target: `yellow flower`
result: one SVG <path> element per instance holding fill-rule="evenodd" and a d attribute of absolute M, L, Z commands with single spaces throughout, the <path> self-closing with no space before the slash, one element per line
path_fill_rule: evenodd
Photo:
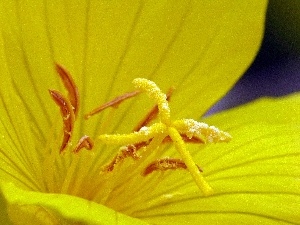
<path fill-rule="evenodd" d="M 0 4 L 0 59 L 1 71 L 0 94 L 0 173 L 1 204 L 0 221 L 4 224 L 196 224 L 300 224 L 299 174 L 299 95 L 277 100 L 265 99 L 206 118 L 200 117 L 232 87 L 253 60 L 262 38 L 266 2 L 259 0 L 248 2 L 243 1 L 177 0 L 168 1 L 144 0 L 94 0 L 90 1 L 70 0 L 26 0 L 20 1 L 2 0 Z M 134 93 L 133 79 L 137 88 L 150 94 L 150 99 L 142 93 L 123 101 L 118 100 L 110 107 L 86 120 L 85 116 L 95 108 L 125 93 Z M 148 121 L 143 118 L 158 104 L 159 118 Z M 218 139 L 229 141 L 229 134 L 234 138 L 228 143 L 207 143 Z M 148 85 L 154 87 L 157 98 L 150 93 Z M 203 128 L 195 131 L 191 128 L 199 125 Z M 123 142 L 128 137 L 134 137 L 128 142 Z M 167 99 L 168 90 L 173 90 Z M 209 132 L 216 132 L 212 137 Z"/>

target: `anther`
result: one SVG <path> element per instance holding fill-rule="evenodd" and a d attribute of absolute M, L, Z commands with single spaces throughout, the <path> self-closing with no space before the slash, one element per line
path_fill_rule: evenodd
<path fill-rule="evenodd" d="M 78 89 L 72 77 L 68 71 L 60 65 L 59 64 L 55 64 L 55 67 L 57 72 L 60 76 L 61 80 L 62 80 L 64 85 L 68 92 L 68 96 L 69 100 L 70 101 L 73 108 L 72 109 L 74 112 L 75 117 L 77 116 L 79 107 L 79 94 Z"/>
<path fill-rule="evenodd" d="M 86 114 L 85 114 L 84 118 L 87 119 L 88 119 L 92 116 L 100 112 L 109 107 L 116 107 L 125 100 L 133 97 L 141 93 L 139 92 L 141 91 L 132 91 L 134 92 L 129 92 L 117 97 L 114 99 L 98 107 L 90 112 Z"/>
<path fill-rule="evenodd" d="M 115 166 L 121 162 L 126 158 L 130 157 L 136 160 L 140 159 L 140 157 L 137 153 L 137 149 L 138 150 L 135 145 L 129 145 L 121 147 L 119 153 L 113 158 L 112 162 L 105 166 L 102 170 L 104 172 L 112 172 L 115 167 Z"/>
<path fill-rule="evenodd" d="M 203 143 L 212 143 L 225 142 L 229 142 L 232 138 L 230 134 L 226 132 L 220 130 L 214 126 L 209 126 L 208 124 L 190 119 L 183 119 L 181 120 L 177 120 L 173 122 L 173 126 L 178 130 L 180 134 L 186 134 L 187 137 L 191 139 L 193 138 L 197 138 L 201 140 L 202 140 Z"/>
<path fill-rule="evenodd" d="M 93 140 L 88 136 L 86 135 L 82 137 L 78 142 L 73 151 L 74 153 L 78 153 L 81 149 L 86 148 L 84 149 L 91 150 L 93 148 L 94 144 Z"/>
<path fill-rule="evenodd" d="M 147 166 L 142 174 L 144 176 L 146 176 L 155 171 L 163 171 L 170 170 L 183 169 L 187 169 L 187 167 L 184 161 L 180 159 L 168 158 L 163 158 L 165 159 L 160 159 L 155 161 L 151 163 Z M 200 172 L 203 172 L 201 168 L 198 166 L 197 166 Z"/>
<path fill-rule="evenodd" d="M 185 134 L 180 134 L 181 137 L 184 142 L 189 143 L 200 144 L 204 144 L 205 142 L 199 138 L 194 136 L 193 137 L 189 137 Z M 171 136 L 166 136 L 163 141 L 163 143 L 168 143 L 174 141 L 169 137 Z"/>
<path fill-rule="evenodd" d="M 63 140 L 60 149 L 60 153 L 62 153 L 67 146 L 70 140 L 74 126 L 75 117 L 74 112 L 72 108 L 72 106 L 69 100 L 62 95 L 59 91 L 53 90 L 49 90 L 49 92 L 51 96 L 55 103 L 59 106 L 63 120 L 63 131 L 64 135 L 63 136 Z"/>

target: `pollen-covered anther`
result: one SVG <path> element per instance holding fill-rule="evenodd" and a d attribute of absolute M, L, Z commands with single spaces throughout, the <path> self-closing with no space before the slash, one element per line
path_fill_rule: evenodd
<path fill-rule="evenodd" d="M 137 143 L 138 148 L 134 145 L 132 145 L 122 146 L 119 151 L 119 152 L 108 165 L 104 166 L 101 171 L 104 172 L 109 172 L 113 171 L 116 165 L 120 163 L 126 158 L 130 157 L 135 160 L 141 159 L 139 158 L 141 157 L 137 154 L 137 150 L 142 146 L 138 144 Z"/>
<path fill-rule="evenodd" d="M 180 134 L 181 137 L 184 142 L 189 143 L 200 144 L 204 144 L 205 142 L 201 139 L 195 136 L 189 137 L 185 134 Z M 173 141 L 170 137 L 171 136 L 166 136 L 163 141 L 163 143 L 169 143 Z"/>
<path fill-rule="evenodd" d="M 181 134 L 186 134 L 188 138 L 192 139 L 192 138 L 196 137 L 202 140 L 206 143 L 208 143 L 229 142 L 232 138 L 230 134 L 226 132 L 220 130 L 214 126 L 210 126 L 205 123 L 196 121 L 192 119 L 181 119 L 183 120 L 178 120 L 173 122 L 173 124 L 180 133 Z"/>
<path fill-rule="evenodd" d="M 74 153 L 78 153 L 81 149 L 86 148 L 84 149 L 91 150 L 93 148 L 94 144 L 93 140 L 88 136 L 86 135 L 82 137 L 78 142 L 73 150 Z"/>
<path fill-rule="evenodd" d="M 183 160 L 179 159 L 169 158 L 164 158 L 155 161 L 151 163 L 147 166 L 142 174 L 144 176 L 148 175 L 153 172 L 156 171 L 177 170 L 175 169 L 187 169 L 187 167 Z M 200 172 L 203 172 L 202 169 L 198 166 L 197 166 Z"/>
<path fill-rule="evenodd" d="M 68 71 L 62 66 L 58 64 L 55 64 L 57 73 L 59 74 L 62 81 L 64 85 L 68 92 L 68 98 L 72 106 L 72 109 L 74 113 L 75 117 L 77 116 L 79 107 L 79 94 L 78 89 L 72 77 Z"/>
<path fill-rule="evenodd" d="M 55 103 L 59 106 L 63 120 L 63 138 L 62 143 L 60 149 L 60 153 L 62 153 L 65 149 L 67 146 L 69 142 L 73 131 L 75 119 L 75 115 L 71 104 L 69 100 L 62 95 L 59 91 L 53 90 L 49 90 L 49 92 L 51 96 Z"/>

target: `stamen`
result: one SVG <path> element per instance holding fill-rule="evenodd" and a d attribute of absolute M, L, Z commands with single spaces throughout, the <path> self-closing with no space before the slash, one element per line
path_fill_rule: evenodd
<path fill-rule="evenodd" d="M 142 174 L 144 176 L 146 176 L 153 172 L 158 170 L 162 171 L 180 169 L 187 169 L 187 167 L 183 160 L 179 159 L 167 158 L 162 159 L 156 160 L 156 161 L 151 163 L 147 166 Z M 199 171 L 202 172 L 203 172 L 201 168 L 198 166 L 197 166 Z"/>
<path fill-rule="evenodd" d="M 130 157 L 136 160 L 140 159 L 140 157 L 137 153 L 137 149 L 135 145 L 128 145 L 120 148 L 120 152 L 114 157 L 111 163 L 110 163 L 101 170 L 104 172 L 109 172 L 113 171 L 113 170 L 117 164 L 121 162 L 126 158 Z"/>
<path fill-rule="evenodd" d="M 200 144 L 204 144 L 205 142 L 199 138 L 194 136 L 190 138 L 191 137 L 189 137 L 185 134 L 180 134 L 181 137 L 184 142 L 189 143 Z M 164 140 L 163 139 L 163 143 L 166 143 L 174 141 L 169 137 L 171 136 L 166 136 Z"/>
<path fill-rule="evenodd" d="M 73 108 L 74 113 L 75 117 L 77 116 L 79 107 L 79 94 L 78 89 L 72 77 L 68 71 L 60 65 L 59 64 L 55 64 L 57 73 L 59 74 L 64 85 L 68 92 L 68 96 L 69 100 L 70 101 Z"/>
<path fill-rule="evenodd" d="M 158 107 L 158 105 L 155 105 L 145 117 L 134 129 L 134 131 L 138 131 L 139 130 L 143 127 L 147 125 L 153 120 L 156 118 L 159 112 Z M 168 92 L 167 95 L 167 96 L 166 100 L 169 101 L 172 94 L 174 90 L 174 87 L 171 87 Z"/>
<path fill-rule="evenodd" d="M 132 92 L 126 93 L 120 96 L 119 96 L 112 100 L 102 105 L 88 113 L 84 116 L 85 119 L 89 119 L 92 116 L 100 112 L 109 107 L 118 107 L 119 104 L 125 100 L 133 97 L 141 93 L 139 92 L 141 91 L 136 91 Z"/>
<path fill-rule="evenodd" d="M 74 153 L 78 153 L 82 148 L 86 148 L 87 150 L 91 150 L 93 148 L 94 144 L 93 140 L 88 136 L 86 135 L 82 137 L 79 141 L 75 147 L 73 151 Z"/>
<path fill-rule="evenodd" d="M 180 134 L 186 134 L 188 138 L 192 138 L 195 137 L 201 140 L 205 143 L 229 142 L 232 138 L 230 134 L 226 132 L 220 130 L 214 126 L 210 126 L 205 123 L 194 121 L 196 120 L 188 119 L 183 119 L 181 120 L 177 120 L 173 122 L 174 127 L 178 130 Z"/>
<path fill-rule="evenodd" d="M 171 124 L 170 117 L 170 107 L 169 109 L 167 98 L 165 94 L 161 92 L 161 91 L 156 84 L 152 81 L 142 78 L 137 78 L 133 80 L 133 85 L 134 83 L 135 87 L 142 91 L 146 92 L 149 96 L 150 98 L 155 100 L 158 106 L 159 114 L 161 122 L 167 125 L 169 125 Z"/>
<path fill-rule="evenodd" d="M 74 126 L 75 118 L 74 112 L 72 108 L 72 106 L 69 100 L 62 95 L 59 91 L 53 90 L 49 90 L 49 92 L 51 96 L 54 101 L 60 108 L 61 113 L 63 120 L 63 132 L 64 134 L 62 143 L 60 149 L 60 153 L 62 153 L 67 146 L 70 140 Z"/>

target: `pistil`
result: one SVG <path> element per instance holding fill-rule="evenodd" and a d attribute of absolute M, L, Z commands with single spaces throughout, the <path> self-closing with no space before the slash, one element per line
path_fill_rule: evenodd
<path fill-rule="evenodd" d="M 133 81 L 134 86 L 139 90 L 148 94 L 148 96 L 156 102 L 160 121 L 161 122 L 155 123 L 148 127 L 146 126 L 141 127 L 139 130 L 129 134 L 118 134 L 112 135 L 104 134 L 99 136 L 100 140 L 107 144 L 120 145 L 127 145 L 139 143 L 141 142 L 146 143 L 144 147 L 147 151 L 156 151 L 164 142 L 169 141 L 173 142 L 177 151 L 181 157 L 181 159 L 172 159 L 170 162 L 163 159 L 157 162 L 164 162 L 164 166 L 160 166 L 160 164 L 156 162 L 149 165 L 144 172 L 143 175 L 149 174 L 156 170 L 160 170 L 162 171 L 170 169 L 181 168 L 187 169 L 190 173 L 196 184 L 205 196 L 211 195 L 213 191 L 200 172 L 199 168 L 193 160 L 189 152 L 186 148 L 185 143 L 189 141 L 199 143 L 208 143 L 227 142 L 232 138 L 229 134 L 209 125 L 195 121 L 191 119 L 186 119 L 171 121 L 170 114 L 170 109 L 168 103 L 167 96 L 158 88 L 154 82 L 142 78 L 138 78 Z M 148 124 L 149 120 L 148 118 L 154 118 L 156 110 L 153 108 L 143 124 Z M 116 157 L 113 161 L 113 167 L 117 164 Z"/>
<path fill-rule="evenodd" d="M 154 100 L 156 104 L 141 122 L 137 125 L 132 133 L 126 134 L 103 134 L 99 136 L 100 141 L 110 145 L 118 145 L 122 146 L 119 151 L 110 163 L 102 167 L 101 172 L 106 173 L 113 172 L 116 166 L 121 164 L 127 158 L 131 158 L 135 161 L 140 160 L 144 160 L 151 155 L 151 152 L 158 151 L 164 143 L 173 143 L 176 149 L 179 154 L 180 158 L 168 158 L 157 159 L 148 165 L 140 175 L 146 176 L 155 171 L 162 171 L 178 169 L 185 169 L 189 171 L 194 181 L 205 196 L 211 195 L 213 190 L 201 174 L 202 170 L 194 161 L 190 153 L 186 148 L 186 143 L 191 143 L 202 144 L 224 142 L 230 141 L 231 137 L 227 132 L 222 131 L 215 127 L 190 119 L 183 119 L 172 121 L 168 102 L 174 88 L 170 89 L 167 95 L 162 92 L 154 82 L 143 78 L 137 78 L 132 81 L 137 91 L 129 92 L 117 97 L 111 101 L 104 104 L 85 115 L 85 120 L 109 107 L 117 107 L 125 100 L 133 97 L 143 92 L 147 93 L 150 98 Z M 51 96 L 55 103 L 59 106 L 63 120 L 63 140 L 60 149 L 60 154 L 64 151 L 70 141 L 74 127 L 74 123 L 79 109 L 79 93 L 74 81 L 69 73 L 60 65 L 56 64 L 56 70 L 60 77 L 68 93 L 68 98 L 58 91 L 54 90 L 49 90 Z M 90 151 L 95 144 L 89 136 L 85 135 L 78 141 L 72 153 L 77 153 L 84 148 Z M 159 121 L 149 126 L 147 125 L 158 116 Z M 140 155 L 141 148 L 143 150 Z"/>

